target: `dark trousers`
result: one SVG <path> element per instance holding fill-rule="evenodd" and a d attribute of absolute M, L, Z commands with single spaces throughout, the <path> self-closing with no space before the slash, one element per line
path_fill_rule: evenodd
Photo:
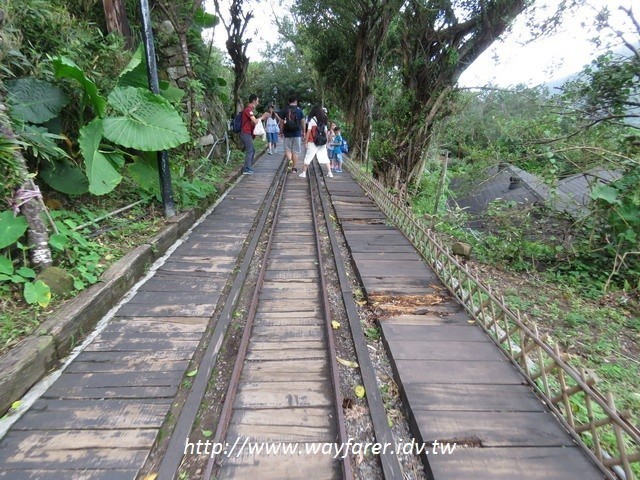
<path fill-rule="evenodd" d="M 242 132 L 240 134 L 240 138 L 244 145 L 245 149 L 245 157 L 244 168 L 246 169 L 252 167 L 254 158 L 255 151 L 253 143 L 253 138 L 252 134 Z"/>

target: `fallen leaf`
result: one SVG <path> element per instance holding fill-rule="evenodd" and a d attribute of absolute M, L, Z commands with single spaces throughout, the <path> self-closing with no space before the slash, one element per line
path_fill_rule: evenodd
<path fill-rule="evenodd" d="M 337 362 L 345 366 L 352 368 L 357 368 L 359 367 L 358 363 L 340 358 L 341 357 L 336 357 Z"/>
<path fill-rule="evenodd" d="M 470 324 L 474 324 L 475 322 L 475 320 L 468 320 L 467 323 Z"/>
<path fill-rule="evenodd" d="M 194 377 L 197 373 L 198 369 L 197 368 L 192 371 L 189 372 L 185 375 L 188 377 Z"/>
<path fill-rule="evenodd" d="M 213 432 L 210 430 L 202 430 L 202 435 L 206 438 L 208 438 L 212 436 Z"/>
<path fill-rule="evenodd" d="M 334 321 L 331 322 L 332 328 L 335 330 L 339 329 L 341 325 L 340 323 L 334 320 Z"/>
<path fill-rule="evenodd" d="M 144 480 L 156 480 L 158 473 L 153 473 L 146 475 L 144 478 Z"/>
<path fill-rule="evenodd" d="M 365 395 L 365 389 L 363 386 L 359 385 L 355 387 L 354 390 L 355 395 L 359 398 L 363 398 Z"/>

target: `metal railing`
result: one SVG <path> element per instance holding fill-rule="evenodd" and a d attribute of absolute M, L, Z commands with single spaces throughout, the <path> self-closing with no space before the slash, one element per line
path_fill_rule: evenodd
<path fill-rule="evenodd" d="M 640 471 L 640 431 L 631 421 L 631 412 L 617 411 L 612 394 L 602 394 L 595 386 L 597 379 L 591 372 L 571 366 L 569 355 L 560 351 L 557 345 L 551 346 L 548 335 L 540 335 L 536 326 L 516 310 L 511 309 L 486 286 L 465 266 L 461 265 L 412 211 L 369 175 L 363 172 L 359 165 L 347 159 L 344 166 L 387 216 L 401 230 L 439 277 L 453 296 L 461 303 L 472 317 L 506 353 L 512 362 L 578 443 L 610 479 L 634 480 Z"/>

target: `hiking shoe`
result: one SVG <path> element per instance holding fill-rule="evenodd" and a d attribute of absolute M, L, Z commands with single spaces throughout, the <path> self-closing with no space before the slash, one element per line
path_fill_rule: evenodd
<path fill-rule="evenodd" d="M 338 168 L 339 169 L 335 169 L 334 172 L 337 173 L 342 173 L 342 169 Z"/>
<path fill-rule="evenodd" d="M 333 178 L 333 173 L 330 171 L 328 171 L 328 175 L 326 175 L 330 178 Z"/>
<path fill-rule="evenodd" d="M 292 173 L 298 173 L 298 169 L 297 168 L 293 168 L 292 171 Z"/>
<path fill-rule="evenodd" d="M 254 173 L 253 169 L 249 168 L 243 168 L 242 173 L 244 175 L 252 175 Z"/>
<path fill-rule="evenodd" d="M 300 176 L 298 177 L 302 178 L 306 178 L 306 172 L 304 172 L 298 175 Z"/>

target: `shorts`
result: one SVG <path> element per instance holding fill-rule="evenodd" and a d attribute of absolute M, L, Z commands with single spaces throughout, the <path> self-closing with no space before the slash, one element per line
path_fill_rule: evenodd
<path fill-rule="evenodd" d="M 289 151 L 294 153 L 296 154 L 300 154 L 301 152 L 301 137 L 285 137 L 284 140 L 285 151 Z"/>
<path fill-rule="evenodd" d="M 272 132 L 267 132 L 267 139 L 269 143 L 277 144 L 278 142 L 278 133 Z"/>
<path fill-rule="evenodd" d="M 323 164 L 329 164 L 329 158 L 328 158 L 326 145 L 322 146 L 317 146 L 312 141 L 307 144 L 307 149 L 306 154 L 304 160 L 304 165 L 309 165 L 316 155 L 318 159 L 318 163 Z"/>

